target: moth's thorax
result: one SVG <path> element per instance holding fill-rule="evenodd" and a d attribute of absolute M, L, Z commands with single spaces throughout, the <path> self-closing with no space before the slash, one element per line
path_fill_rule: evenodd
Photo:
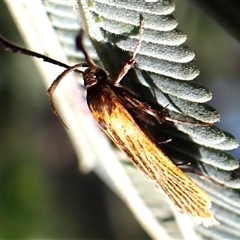
<path fill-rule="evenodd" d="M 95 84 L 87 90 L 87 102 L 89 107 L 92 112 L 95 111 L 102 111 L 102 109 L 105 109 L 107 111 L 112 111 L 110 110 L 113 106 L 114 108 L 115 103 L 119 101 L 116 95 L 112 90 L 110 85 L 108 84 Z"/>

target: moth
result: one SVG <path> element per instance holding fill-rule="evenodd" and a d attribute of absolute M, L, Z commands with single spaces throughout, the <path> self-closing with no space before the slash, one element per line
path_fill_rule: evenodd
<path fill-rule="evenodd" d="M 97 67 L 88 54 L 82 44 L 81 38 L 78 42 L 78 47 L 83 53 L 85 57 L 86 63 L 82 63 L 71 66 L 66 65 L 48 57 L 17 46 L 0 37 L 0 42 L 7 50 L 41 58 L 46 61 L 66 68 L 51 85 L 47 92 L 48 93 L 52 109 L 59 119 L 61 119 L 54 105 L 53 94 L 56 88 L 67 73 L 74 71 L 82 74 L 85 87 L 87 91 L 87 104 L 94 118 L 101 128 L 115 144 L 121 150 L 127 155 L 134 165 L 147 175 L 157 186 L 161 188 L 180 212 L 189 217 L 197 224 L 201 224 L 207 227 L 218 224 L 210 210 L 211 206 L 211 201 L 208 195 L 191 180 L 180 168 L 176 166 L 168 156 L 164 153 L 144 126 L 146 119 L 151 118 L 162 125 L 165 121 L 172 121 L 165 110 L 159 111 L 154 110 L 146 103 L 139 100 L 135 94 L 130 90 L 122 86 L 121 82 L 125 75 L 133 68 L 135 63 L 134 59 L 141 46 L 143 31 L 143 19 L 141 19 L 139 29 L 139 39 L 133 52 L 122 68 L 117 77 L 112 81 L 104 70 Z M 82 67 L 87 67 L 84 71 L 78 69 Z"/>

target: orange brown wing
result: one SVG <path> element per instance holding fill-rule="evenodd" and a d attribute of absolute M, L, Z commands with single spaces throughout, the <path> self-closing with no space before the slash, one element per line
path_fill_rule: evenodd
<path fill-rule="evenodd" d="M 211 206 L 211 201 L 207 194 L 202 190 L 185 174 L 175 165 L 172 162 L 159 148 L 141 129 L 136 123 L 132 117 L 119 100 L 113 91 L 107 88 L 103 88 L 102 91 L 88 99 L 88 104 L 93 116 L 104 131 L 120 149 L 126 153 L 135 165 L 149 177 L 164 191 L 181 213 L 185 214 L 192 218 L 196 224 L 202 224 L 207 227 L 218 223 L 214 218 L 212 214 L 209 210 Z"/>

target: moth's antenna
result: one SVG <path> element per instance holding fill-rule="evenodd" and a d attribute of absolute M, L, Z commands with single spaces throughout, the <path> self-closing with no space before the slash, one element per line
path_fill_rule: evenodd
<path fill-rule="evenodd" d="M 63 121 L 58 113 L 57 109 L 56 109 L 53 97 L 54 92 L 56 89 L 58 85 L 65 76 L 71 72 L 72 72 L 79 68 L 83 66 L 85 64 L 80 63 L 73 66 L 69 67 L 58 76 L 53 82 L 47 91 L 47 95 L 48 94 L 51 107 L 51 108 L 53 112 L 66 128 L 68 129 L 67 125 Z M 78 70 L 81 74 L 83 72 L 79 70 Z"/>
<path fill-rule="evenodd" d="M 87 63 L 83 63 L 74 65 L 75 66 L 70 66 L 61 62 L 51 58 L 44 55 L 27 49 L 14 44 L 7 40 L 3 37 L 0 34 L 0 42 L 4 47 L 6 51 L 10 51 L 13 53 L 18 53 L 29 56 L 39 58 L 46 62 L 66 68 L 66 70 L 61 73 L 54 81 L 49 88 L 47 92 L 52 110 L 53 112 L 67 129 L 66 125 L 63 121 L 59 115 L 54 103 L 53 96 L 53 94 L 56 88 L 61 81 L 68 73 L 72 72 L 83 73 L 81 70 L 78 70 L 79 67 L 83 67 L 94 66 L 95 68 L 95 65 L 87 53 L 83 46 L 82 42 L 82 36 L 79 42 L 78 46 L 82 46 L 80 49 L 84 54 L 86 59 Z"/>
<path fill-rule="evenodd" d="M 61 62 L 51 58 L 44 55 L 27 49 L 14 44 L 7 40 L 3 37 L 0 34 L 0 43 L 4 46 L 6 51 L 10 51 L 13 53 L 18 53 L 29 56 L 39 58 L 46 62 L 51 63 L 55 65 L 57 65 L 61 67 L 67 68 L 71 67 L 70 66 Z M 77 69 L 75 69 L 75 72 L 81 73 L 82 72 Z M 86 64 L 82 66 L 87 66 Z"/>

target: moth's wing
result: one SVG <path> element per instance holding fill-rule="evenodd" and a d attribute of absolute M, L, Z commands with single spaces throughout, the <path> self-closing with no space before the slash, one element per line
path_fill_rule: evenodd
<path fill-rule="evenodd" d="M 94 96 L 91 96 L 88 101 L 89 107 L 95 119 L 104 131 L 122 151 L 126 153 L 132 162 L 162 189 L 172 201 L 179 211 L 193 219 L 195 223 L 210 226 L 218 223 L 217 222 L 209 210 L 211 206 L 211 202 L 207 194 L 202 190 L 186 175 L 176 166 L 172 162 L 146 134 L 138 125 L 134 119 L 112 90 L 108 88 L 104 88 L 100 93 Z"/>

